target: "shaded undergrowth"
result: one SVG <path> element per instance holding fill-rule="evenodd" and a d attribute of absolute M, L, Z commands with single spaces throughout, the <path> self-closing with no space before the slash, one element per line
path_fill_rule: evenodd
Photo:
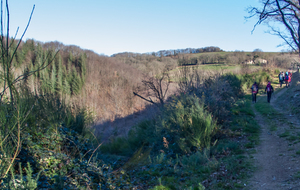
<path fill-rule="evenodd" d="M 86 110 L 73 108 L 53 95 L 35 96 L 25 90 L 20 93 L 13 103 L 5 100 L 1 102 L 0 109 L 0 171 L 1 177 L 0 189 L 39 189 L 43 188 L 48 189 L 83 189 L 90 188 L 94 189 L 116 187 L 116 183 L 125 183 L 127 179 L 119 177 L 122 174 L 116 173 L 111 173 L 112 167 L 99 159 L 99 155 L 96 151 L 99 146 L 97 139 L 93 137 L 92 133 L 88 131 L 86 127 L 92 121 L 91 114 Z"/>

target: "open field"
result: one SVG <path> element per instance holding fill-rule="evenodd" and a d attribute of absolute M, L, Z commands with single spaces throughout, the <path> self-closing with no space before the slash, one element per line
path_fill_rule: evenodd
<path fill-rule="evenodd" d="M 228 55 L 237 54 L 242 53 L 250 55 L 254 53 L 252 52 L 237 51 L 235 52 L 229 52 L 223 51 L 225 52 L 208 52 L 198 53 L 192 54 L 189 56 L 194 57 L 202 56 L 205 55 L 203 56 L 212 55 L 223 55 L 221 56 Z M 272 56 L 280 54 L 279 52 L 264 52 L 263 53 L 265 56 L 274 55 Z"/>
<path fill-rule="evenodd" d="M 252 65 L 244 66 L 240 65 L 236 65 L 216 64 L 205 64 L 203 65 L 182 66 L 179 66 L 174 69 L 169 71 L 170 81 L 173 82 L 178 82 L 182 79 L 183 75 L 186 75 L 191 77 L 193 74 L 197 73 L 205 78 L 213 75 L 218 74 L 232 73 L 236 74 L 248 72 L 250 73 L 258 70 L 262 68 L 263 67 Z"/>

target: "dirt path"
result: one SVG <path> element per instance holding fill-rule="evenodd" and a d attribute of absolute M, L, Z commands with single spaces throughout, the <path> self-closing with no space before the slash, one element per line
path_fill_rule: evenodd
<path fill-rule="evenodd" d="M 299 166 L 300 158 L 300 145 L 299 141 L 300 129 L 300 122 L 298 118 L 290 115 L 289 111 L 285 111 L 279 106 L 278 101 L 282 101 L 279 99 L 287 99 L 290 94 L 287 90 L 296 86 L 296 84 L 299 79 L 298 72 L 297 75 L 293 77 L 293 86 L 283 89 L 272 98 L 271 105 L 277 114 L 269 115 L 262 115 L 252 106 L 256 116 L 257 123 L 261 126 L 260 145 L 257 146 L 255 155 L 253 154 L 255 162 L 254 164 L 257 169 L 250 181 L 248 187 L 245 189 L 266 190 L 300 189 L 300 172 L 300 164 Z M 266 100 L 267 102 L 265 94 L 258 99 L 258 103 L 262 104 Z M 265 106 L 269 106 L 267 103 Z"/>

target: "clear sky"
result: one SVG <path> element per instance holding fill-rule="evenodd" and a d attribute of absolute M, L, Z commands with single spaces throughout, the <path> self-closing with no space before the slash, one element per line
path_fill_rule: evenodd
<path fill-rule="evenodd" d="M 193 48 L 199 48 L 209 46 L 217 46 L 226 51 L 233 51 L 237 50 L 252 51 L 257 48 L 261 49 L 265 52 L 270 51 L 281 51 L 284 47 L 276 47 L 283 42 L 279 37 L 271 35 L 265 32 L 268 28 L 263 25 L 259 26 L 252 35 L 251 32 L 256 20 L 252 19 L 246 21 L 244 17 L 249 15 L 245 9 L 251 5 L 255 6 L 259 5 L 257 0 L 213 0 L 209 1 L 205 0 L 9 0 L 10 18 L 10 34 L 12 37 L 18 26 L 20 27 L 19 38 L 27 23 L 32 8 L 35 3 L 35 10 L 29 27 L 24 39 L 34 39 L 42 42 L 57 41 L 64 43 L 66 45 L 74 45 L 79 46 L 84 49 L 89 49 L 99 54 L 111 55 L 115 53 L 126 52 L 132 52 L 143 53 L 163 50 Z"/>

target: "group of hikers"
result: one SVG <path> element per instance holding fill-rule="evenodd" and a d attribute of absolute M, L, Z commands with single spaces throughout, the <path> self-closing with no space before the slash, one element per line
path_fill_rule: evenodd
<path fill-rule="evenodd" d="M 285 73 L 282 71 L 281 71 L 278 76 L 279 79 L 280 87 L 282 87 L 282 84 L 285 82 L 287 88 L 289 87 L 292 79 L 292 72 L 288 71 Z M 272 86 L 270 81 L 269 81 L 265 89 L 265 91 L 267 94 L 267 102 L 270 103 L 272 92 L 273 94 L 274 90 L 273 86 Z M 257 83 L 255 81 L 251 88 L 252 92 L 252 103 L 256 103 L 256 96 L 259 90 L 259 87 Z"/>
<path fill-rule="evenodd" d="M 281 88 L 282 86 L 282 85 L 285 81 L 286 87 L 287 89 L 290 85 L 292 78 L 292 72 L 288 71 L 285 73 L 282 71 L 281 71 L 278 76 L 280 85 Z"/>

